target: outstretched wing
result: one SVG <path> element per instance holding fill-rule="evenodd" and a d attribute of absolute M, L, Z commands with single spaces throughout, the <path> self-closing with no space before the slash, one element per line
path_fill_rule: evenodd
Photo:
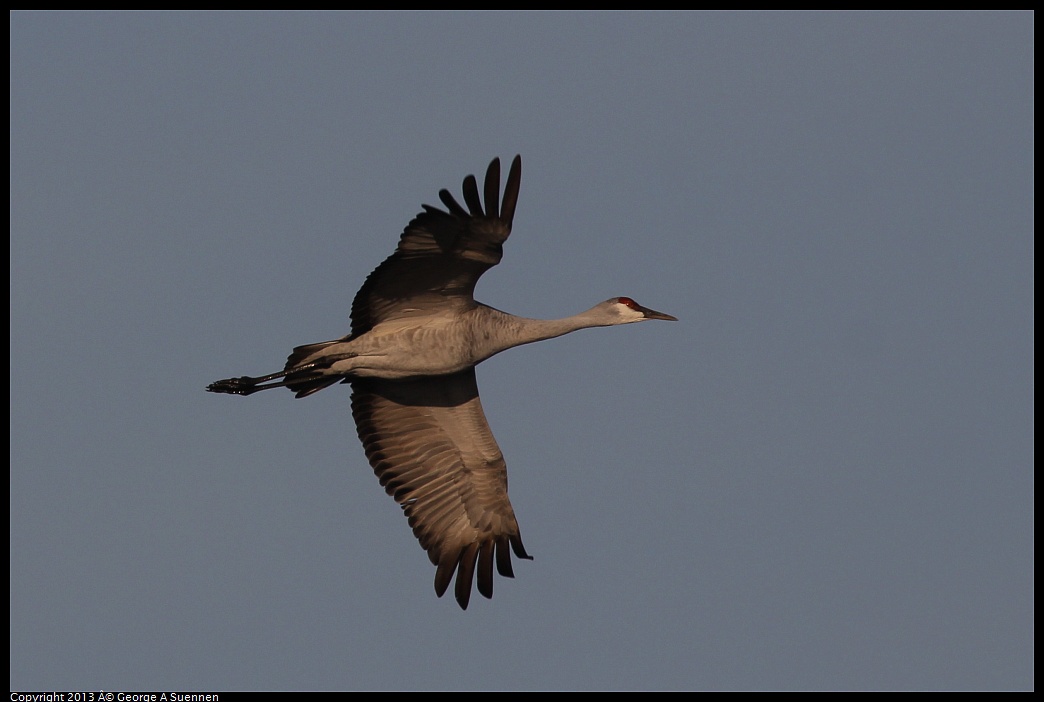
<path fill-rule="evenodd" d="M 445 188 L 438 193 L 446 211 L 428 205 L 406 226 L 395 252 L 370 274 L 354 299 L 351 312 L 353 337 L 364 333 L 383 321 L 419 314 L 427 315 L 433 307 L 451 308 L 455 305 L 465 308 L 474 307 L 473 290 L 481 274 L 501 261 L 503 243 L 509 236 L 520 186 L 521 160 L 517 155 L 511 163 L 502 202 L 500 196 L 500 159 L 494 159 L 488 167 L 484 182 L 484 208 L 475 176 L 469 174 L 463 182 L 464 209 Z"/>
<path fill-rule="evenodd" d="M 489 428 L 479 400 L 473 368 L 453 375 L 426 377 L 405 381 L 388 381 L 377 379 L 353 379 L 352 412 L 368 459 L 382 485 L 403 509 L 415 534 L 436 568 L 435 591 L 441 598 L 456 572 L 455 598 L 460 606 L 467 609 L 475 571 L 480 594 L 492 598 L 494 560 L 501 576 L 513 577 L 509 546 L 519 558 L 528 558 L 507 492 L 507 476 L 505 460 Z"/>

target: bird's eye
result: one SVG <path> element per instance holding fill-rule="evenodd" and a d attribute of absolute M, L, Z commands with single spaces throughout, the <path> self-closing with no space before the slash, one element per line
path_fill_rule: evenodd
<path fill-rule="evenodd" d="M 640 306 L 632 299 L 628 297 L 617 297 L 617 302 L 626 306 L 632 309 L 636 309 Z"/>

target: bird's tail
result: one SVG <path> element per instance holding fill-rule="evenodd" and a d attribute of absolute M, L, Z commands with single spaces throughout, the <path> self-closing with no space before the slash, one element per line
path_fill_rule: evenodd
<path fill-rule="evenodd" d="M 226 394 L 249 395 L 262 390 L 278 387 L 287 387 L 299 398 L 305 397 L 346 379 L 340 375 L 334 375 L 324 372 L 339 357 L 311 359 L 319 352 L 344 340 L 337 340 L 300 346 L 295 348 L 288 358 L 283 371 L 259 377 L 242 376 L 217 381 L 206 387 L 206 391 Z"/>
<path fill-rule="evenodd" d="M 309 358 L 335 344 L 342 343 L 345 339 L 339 339 L 331 341 L 314 343 L 295 347 L 288 357 L 284 370 L 286 374 L 285 386 L 295 393 L 295 398 L 302 398 L 312 394 L 343 380 L 342 376 L 322 374 L 321 370 L 329 366 L 331 361 L 323 362 L 308 361 Z"/>

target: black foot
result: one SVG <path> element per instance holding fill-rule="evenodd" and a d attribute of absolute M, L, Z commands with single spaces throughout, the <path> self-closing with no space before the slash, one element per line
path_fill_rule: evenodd
<path fill-rule="evenodd" d="M 244 395 L 245 396 L 262 389 L 258 387 L 255 379 L 247 376 L 227 379 L 217 381 L 207 386 L 206 391 L 217 393 Z"/>

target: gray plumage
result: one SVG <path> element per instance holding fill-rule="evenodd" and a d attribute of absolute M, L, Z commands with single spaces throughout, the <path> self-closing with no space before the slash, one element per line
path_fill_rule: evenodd
<path fill-rule="evenodd" d="M 576 316 L 553 321 L 519 318 L 474 301 L 473 292 L 479 277 L 502 259 L 502 246 L 510 233 L 520 185 L 521 158 L 513 159 L 501 202 L 499 158 L 490 163 L 483 186 L 485 207 L 474 175 L 463 180 L 464 209 L 446 189 L 438 193 L 446 211 L 428 205 L 406 226 L 395 252 L 370 274 L 352 302 L 352 332 L 341 339 L 295 347 L 282 371 L 265 376 L 232 378 L 215 382 L 205 389 L 212 392 L 245 395 L 275 387 L 286 387 L 302 398 L 338 382 L 352 383 L 352 411 L 367 458 L 388 494 L 402 507 L 418 540 L 436 567 L 435 590 L 441 598 L 456 572 L 455 598 L 462 608 L 468 607 L 473 579 L 483 597 L 492 598 L 494 562 L 501 576 L 513 577 L 510 553 L 529 560 L 508 495 L 506 465 L 484 415 L 478 395 L 474 365 L 511 347 L 555 337 L 583 328 L 674 317 L 642 307 L 627 297 L 612 298 Z"/>

